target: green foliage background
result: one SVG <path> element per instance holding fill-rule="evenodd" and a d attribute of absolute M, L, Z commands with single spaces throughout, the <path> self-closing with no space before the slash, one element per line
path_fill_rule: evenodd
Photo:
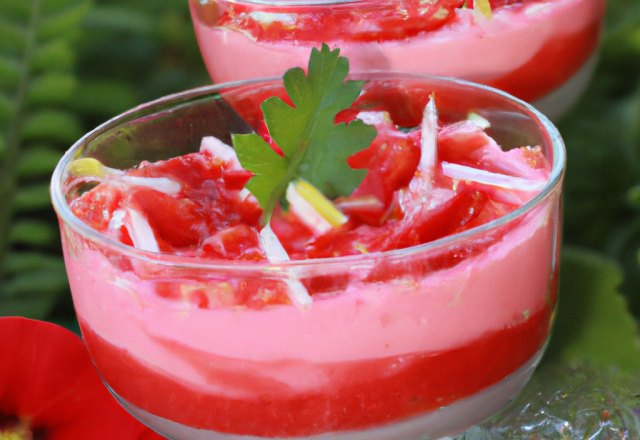
<path fill-rule="evenodd" d="M 192 29 L 186 0 L 0 0 L 0 315 L 18 315 L 50 320 L 77 329 L 61 253 L 57 221 L 49 200 L 48 185 L 51 172 L 63 152 L 84 133 L 113 116 L 140 103 L 209 82 Z M 562 268 L 561 299 L 558 321 L 548 358 L 571 362 L 583 359 L 602 365 L 616 364 L 624 369 L 640 368 L 636 320 L 640 314 L 640 123 L 640 0 L 609 0 L 606 32 L 603 39 L 601 61 L 595 77 L 578 106 L 558 124 L 567 144 L 569 158 L 565 189 L 565 249 Z"/>

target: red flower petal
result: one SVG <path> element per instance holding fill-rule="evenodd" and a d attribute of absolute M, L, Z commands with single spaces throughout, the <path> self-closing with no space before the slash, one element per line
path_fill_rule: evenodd
<path fill-rule="evenodd" d="M 55 440 L 87 439 L 98 440 L 128 439 L 137 440 L 158 440 L 163 438 L 142 425 L 124 410 L 111 395 L 102 382 L 81 339 L 69 331 L 52 324 L 15 317 L 0 318 L 0 411 L 0 415 L 31 419 L 31 429 L 44 429 L 48 439 Z"/>

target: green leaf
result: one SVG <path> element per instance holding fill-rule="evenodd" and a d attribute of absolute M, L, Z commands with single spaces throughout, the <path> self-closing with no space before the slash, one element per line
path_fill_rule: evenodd
<path fill-rule="evenodd" d="M 324 43 L 321 50 L 312 49 L 307 76 L 301 68 L 289 69 L 284 76 L 284 84 L 288 94 L 295 107 L 291 107 L 277 97 L 268 98 L 261 106 L 270 135 L 286 156 L 281 157 L 257 134 L 233 136 L 234 147 L 244 168 L 256 174 L 246 186 L 258 200 L 264 211 L 263 221 L 267 220 L 284 193 L 289 182 L 298 177 L 304 178 L 330 198 L 342 194 L 350 194 L 359 184 L 366 174 L 366 170 L 352 170 L 346 162 L 346 158 L 369 146 L 377 134 L 375 128 L 357 120 L 347 125 L 334 123 L 337 113 L 350 107 L 359 95 L 364 82 L 358 81 L 345 81 L 349 68 L 348 59 L 339 56 L 339 49 L 332 51 Z"/>
<path fill-rule="evenodd" d="M 150 14 L 133 10 L 127 7 L 118 7 L 101 5 L 95 8 L 87 15 L 83 21 L 83 26 L 109 31 L 123 33 L 130 33 L 142 35 L 151 35 L 153 30 L 153 18 Z"/>
<path fill-rule="evenodd" d="M 39 41 L 46 41 L 68 35 L 70 31 L 75 29 L 92 7 L 90 1 L 84 1 L 63 10 L 63 11 L 43 19 L 39 25 L 37 31 L 37 37 Z"/>
<path fill-rule="evenodd" d="M 78 85 L 76 79 L 73 75 L 65 73 L 54 72 L 43 75 L 33 80 L 29 86 L 27 93 L 27 103 L 32 105 L 35 104 L 63 104 L 69 101 Z"/>
<path fill-rule="evenodd" d="M 6 297 L 18 296 L 22 295 L 43 294 L 54 295 L 68 289 L 68 279 L 65 270 L 53 270 L 45 269 L 30 272 L 26 272 L 18 275 L 3 284 L 2 294 Z"/>
<path fill-rule="evenodd" d="M 30 147 L 21 156 L 17 165 L 17 176 L 20 178 L 29 178 L 43 176 L 47 176 L 51 174 L 55 168 L 62 155 L 60 152 L 53 148 L 45 145 Z"/>
<path fill-rule="evenodd" d="M 20 52 L 25 48 L 27 36 L 27 29 L 23 26 L 17 25 L 14 23 L 7 22 L 4 17 L 0 16 L 0 51 L 5 50 L 11 52 Z"/>
<path fill-rule="evenodd" d="M 2 0 L 0 3 L 0 16 L 5 17 L 10 17 L 15 20 L 27 21 L 29 17 L 31 10 L 31 2 L 23 0 Z"/>
<path fill-rule="evenodd" d="M 0 87 L 8 90 L 16 88 L 19 82 L 21 74 L 21 68 L 18 62 L 14 59 L 4 56 L 0 56 Z"/>
<path fill-rule="evenodd" d="M 85 114 L 90 114 L 108 118 L 123 112 L 133 107 L 139 103 L 136 92 L 131 84 L 124 82 L 108 81 L 94 81 L 80 82 L 78 88 L 77 95 L 73 102 L 73 107 Z"/>
<path fill-rule="evenodd" d="M 24 186 L 17 191 L 14 202 L 14 209 L 16 213 L 30 211 L 38 210 L 51 207 L 51 204 L 48 184 L 38 184 L 36 185 Z"/>
<path fill-rule="evenodd" d="M 4 123 L 11 120 L 15 115 L 16 110 L 14 102 L 5 94 L 0 90 L 0 127 Z"/>
<path fill-rule="evenodd" d="M 18 297 L 4 298 L 0 297 L 0 316 L 20 316 L 32 319 L 44 319 L 48 316 L 57 300 L 57 296 L 47 295 L 24 295 Z M 2 291 L 2 287 L 0 284 L 0 291 Z"/>
<path fill-rule="evenodd" d="M 64 270 L 65 267 L 63 259 L 59 256 L 54 256 L 43 254 L 39 252 L 10 252 L 6 257 L 3 266 L 3 272 L 10 275 L 20 274 L 25 272 L 39 270 L 43 269 L 57 271 Z"/>
<path fill-rule="evenodd" d="M 83 133 L 82 126 L 78 118 L 75 114 L 64 111 L 56 110 L 46 110 L 35 114 L 26 121 L 22 128 L 21 133 L 23 140 L 32 140 L 47 139 L 59 141 L 66 144 L 71 144 L 81 137 Z"/>
<path fill-rule="evenodd" d="M 236 150 L 238 158 L 244 168 L 256 174 L 245 186 L 259 202 L 265 212 L 264 216 L 266 220 L 284 193 L 278 189 L 292 179 L 286 180 L 289 169 L 289 160 L 278 155 L 259 135 L 232 135 L 234 149 Z"/>
<path fill-rule="evenodd" d="M 33 246 L 45 246 L 54 242 L 57 238 L 57 228 L 48 222 L 43 220 L 27 219 L 29 220 L 22 220 L 14 221 L 9 232 L 9 242 L 13 244 L 19 244 Z"/>
<path fill-rule="evenodd" d="M 562 259 L 559 304 L 551 341 L 546 359 L 558 359 L 571 363 L 588 361 L 596 365 L 608 366 L 615 365 L 625 371 L 633 371 L 640 368 L 640 354 L 637 327 L 633 318 L 628 312 L 624 299 L 616 292 L 622 280 L 622 272 L 615 262 L 586 249 L 569 248 L 564 250 Z"/>
<path fill-rule="evenodd" d="M 42 0 L 42 14 L 49 15 L 54 13 L 58 13 L 65 10 L 76 7 L 84 2 L 84 0 Z"/>
<path fill-rule="evenodd" d="M 37 48 L 34 53 L 31 64 L 31 68 L 33 72 L 48 71 L 68 71 L 74 66 L 76 57 L 68 41 L 64 39 L 57 39 Z"/>

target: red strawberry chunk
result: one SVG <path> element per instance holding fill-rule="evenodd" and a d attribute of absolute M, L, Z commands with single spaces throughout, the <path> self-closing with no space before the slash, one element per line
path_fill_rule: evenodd
<path fill-rule="evenodd" d="M 347 162 L 353 169 L 368 169 L 369 171 L 362 183 L 347 200 L 362 199 L 366 197 L 373 197 L 382 203 L 378 207 L 363 204 L 360 211 L 356 205 L 347 211 L 350 215 L 367 224 L 376 225 L 382 224 L 390 210 L 394 192 L 408 185 L 414 174 L 420 159 L 420 149 L 412 136 L 396 129 L 386 113 L 380 112 L 367 112 L 365 118 L 375 122 L 377 135 L 370 147 L 350 157 Z"/>
<path fill-rule="evenodd" d="M 208 220 L 200 204 L 192 200 L 186 199 L 179 199 L 152 189 L 143 187 L 131 188 L 126 201 L 140 212 L 145 214 L 148 222 L 154 231 L 157 239 L 161 240 L 171 246 L 177 248 L 197 246 L 200 242 L 209 232 Z"/>

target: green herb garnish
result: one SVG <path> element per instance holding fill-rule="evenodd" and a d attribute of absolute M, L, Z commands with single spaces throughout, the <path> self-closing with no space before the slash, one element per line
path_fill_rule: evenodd
<path fill-rule="evenodd" d="M 288 183 L 295 179 L 303 178 L 329 197 L 352 194 L 366 175 L 366 170 L 355 170 L 349 167 L 346 161 L 348 157 L 368 147 L 376 136 L 376 129 L 357 119 L 349 123 L 334 124 L 336 114 L 351 106 L 360 94 L 365 81 L 345 81 L 349 70 L 348 58 L 339 56 L 339 49 L 331 50 L 323 43 L 321 50 L 312 49 L 307 76 L 301 68 L 289 69 L 284 76 L 284 86 L 295 108 L 290 106 L 278 97 L 267 98 L 261 105 L 266 125 L 273 140 L 284 153 L 284 158 L 277 154 L 266 141 L 256 134 L 235 135 L 231 138 L 239 160 L 243 167 L 255 174 L 245 186 L 255 196 L 264 211 L 261 222 L 267 223 L 273 211 L 285 193 Z"/>

